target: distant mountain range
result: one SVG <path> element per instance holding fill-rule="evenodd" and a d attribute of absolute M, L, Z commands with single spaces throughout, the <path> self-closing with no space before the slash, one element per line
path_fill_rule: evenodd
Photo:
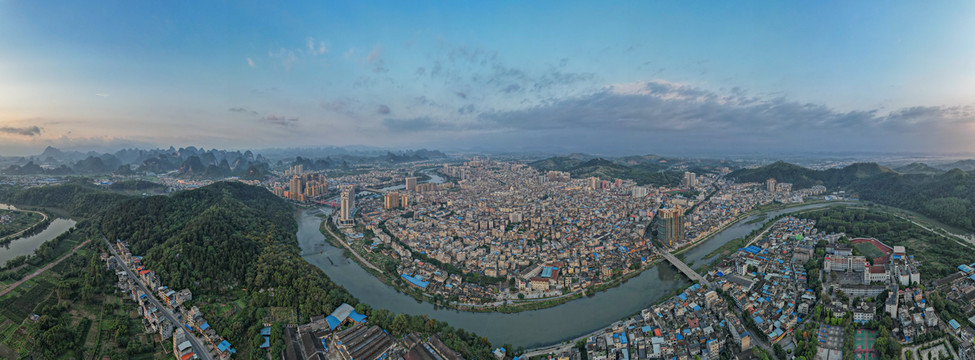
<path fill-rule="evenodd" d="M 213 149 L 208 150 L 194 147 L 161 149 L 123 149 L 111 154 L 107 153 L 64 151 L 49 146 L 41 154 L 33 156 L 1 158 L 0 163 L 7 164 L 0 173 L 6 175 L 104 175 L 113 174 L 124 175 L 173 173 L 177 177 L 197 179 L 219 179 L 234 176 L 249 180 L 260 180 L 270 175 L 272 167 L 280 169 L 299 164 L 308 170 L 321 170 L 346 167 L 355 163 L 400 163 L 445 158 L 445 154 L 439 151 L 423 149 L 396 153 L 388 151 L 367 156 L 339 154 L 334 157 L 312 159 L 299 156 L 281 159 L 274 163 L 263 155 L 249 151 L 233 151 Z"/>

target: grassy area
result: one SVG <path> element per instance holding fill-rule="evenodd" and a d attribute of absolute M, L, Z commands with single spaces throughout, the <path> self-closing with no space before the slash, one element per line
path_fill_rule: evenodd
<path fill-rule="evenodd" d="M 856 243 L 851 246 L 856 249 L 864 256 L 868 259 L 872 259 L 884 256 L 884 253 L 871 244 L 869 243 Z"/>
<path fill-rule="evenodd" d="M 926 230 L 880 208 L 840 207 L 810 212 L 802 217 L 818 221 L 816 227 L 822 231 L 833 232 L 844 232 L 850 237 L 873 237 L 890 246 L 905 246 L 909 255 L 913 255 L 921 264 L 920 268 L 922 279 L 926 281 L 940 278 L 955 272 L 957 265 L 975 263 L 975 252 L 972 248 L 944 235 Z"/>
<path fill-rule="evenodd" d="M 43 280 L 35 282 L 32 279 L 33 284 L 25 283 L 13 293 L 6 296 L 4 300 L 0 301 L 0 314 L 14 322 L 19 323 L 26 319 L 37 304 L 50 296 L 53 291 L 53 284 Z M 26 287 L 27 291 L 20 290 Z"/>
<path fill-rule="evenodd" d="M 0 218 L 7 217 L 10 222 L 0 224 L 0 239 L 27 229 L 39 223 L 44 218 L 40 213 L 31 212 L 8 210 L 0 210 Z"/>

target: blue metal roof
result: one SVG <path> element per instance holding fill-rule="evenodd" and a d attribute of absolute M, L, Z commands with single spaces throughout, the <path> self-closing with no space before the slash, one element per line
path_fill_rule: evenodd
<path fill-rule="evenodd" d="M 231 348 L 231 344 L 227 341 L 225 340 L 223 341 L 217 345 L 218 350 L 221 352 L 225 351 Z"/>
<path fill-rule="evenodd" d="M 330 315 L 326 317 L 326 321 L 329 326 L 330 330 L 333 330 L 338 327 L 341 323 L 337 318 L 331 315 Z"/>
<path fill-rule="evenodd" d="M 358 313 L 357 312 L 353 310 L 349 315 L 348 317 L 354 321 L 360 323 L 365 321 L 367 317 L 365 315 Z"/>

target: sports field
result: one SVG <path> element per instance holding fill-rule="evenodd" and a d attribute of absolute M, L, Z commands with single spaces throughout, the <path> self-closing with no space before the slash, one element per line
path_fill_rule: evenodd
<path fill-rule="evenodd" d="M 859 250 L 867 259 L 873 259 L 885 256 L 886 255 L 875 246 L 870 243 L 865 242 L 863 243 L 856 243 L 851 245 Z"/>
<path fill-rule="evenodd" d="M 857 329 L 854 338 L 854 359 L 861 360 L 875 360 L 879 359 L 877 352 L 873 350 L 874 343 L 876 342 L 877 334 L 876 330 Z"/>

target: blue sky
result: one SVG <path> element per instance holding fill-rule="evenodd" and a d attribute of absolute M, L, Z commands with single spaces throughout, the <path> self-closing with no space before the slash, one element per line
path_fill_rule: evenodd
<path fill-rule="evenodd" d="M 444 149 L 582 151 L 601 153 L 672 153 L 688 150 L 776 150 L 969 151 L 975 113 L 975 5 L 968 0 L 927 3 L 887 1 L 827 2 L 405 2 L 401 1 L 277 3 L 263 2 L 48 2 L 0 0 L 0 153 L 36 153 L 45 146 L 86 147 L 190 145 L 227 148 L 254 148 L 290 146 L 361 145 Z"/>

